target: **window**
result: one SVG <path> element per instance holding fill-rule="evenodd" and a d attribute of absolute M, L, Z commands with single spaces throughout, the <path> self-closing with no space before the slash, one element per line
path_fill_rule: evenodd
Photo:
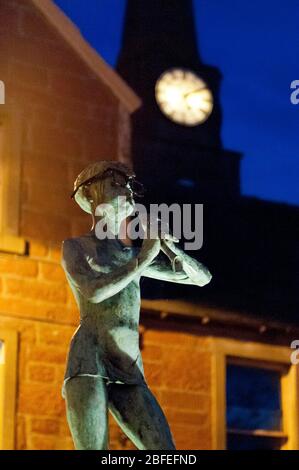
<path fill-rule="evenodd" d="M 17 334 L 15 331 L 5 330 L 0 330 L 0 449 L 14 449 L 15 419 L 16 384 L 16 372 L 17 350 Z"/>
<path fill-rule="evenodd" d="M 16 112 L 9 116 L 0 112 L 0 251 L 12 252 L 24 255 L 26 246 L 25 240 L 19 237 L 20 180 L 21 172 L 21 151 L 20 153 L 21 130 L 20 119 Z"/>
<path fill-rule="evenodd" d="M 242 450 L 259 449 L 276 450 L 280 449 L 287 440 L 287 436 L 283 431 L 283 415 L 281 395 L 281 379 L 284 372 L 283 368 L 279 369 L 264 368 L 263 363 L 255 362 L 233 363 L 228 362 L 226 368 L 226 408 L 227 450 Z"/>
<path fill-rule="evenodd" d="M 298 450 L 299 417 L 298 396 L 299 387 L 298 368 L 290 362 L 291 351 L 288 347 L 273 346 L 257 343 L 214 338 L 213 343 L 213 414 L 213 432 L 214 448 L 231 450 L 280 449 Z"/>

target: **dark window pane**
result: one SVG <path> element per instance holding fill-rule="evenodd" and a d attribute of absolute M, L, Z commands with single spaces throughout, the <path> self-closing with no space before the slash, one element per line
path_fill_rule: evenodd
<path fill-rule="evenodd" d="M 275 438 L 271 437 L 257 436 L 232 435 L 228 435 L 227 440 L 227 450 L 280 450 L 282 443 L 282 439 Z"/>
<path fill-rule="evenodd" d="M 252 430 L 256 429 L 273 430 L 281 430 L 281 419 L 282 415 L 281 410 L 280 382 L 281 376 L 280 372 L 261 368 L 235 365 L 227 365 L 227 388 L 226 392 L 227 404 L 227 428 L 231 429 Z"/>

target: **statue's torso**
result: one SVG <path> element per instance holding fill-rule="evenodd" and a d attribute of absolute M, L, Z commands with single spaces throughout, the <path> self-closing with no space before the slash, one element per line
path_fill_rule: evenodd
<path fill-rule="evenodd" d="M 70 285 L 73 291 L 80 310 L 80 325 L 72 340 L 69 356 L 69 365 L 66 375 L 73 376 L 76 371 L 83 374 L 87 373 L 92 375 L 96 372 L 100 375 L 106 375 L 112 381 L 118 381 L 128 383 L 136 383 L 143 380 L 143 369 L 139 346 L 139 334 L 138 330 L 140 309 L 140 275 L 137 275 L 126 287 L 116 294 L 97 304 L 89 302 L 76 288 L 70 280 Z M 93 237 L 85 236 L 76 239 L 89 266 L 96 273 L 108 274 L 116 271 L 120 267 L 127 263 L 138 254 L 138 247 L 126 247 L 117 240 L 98 240 Z"/>

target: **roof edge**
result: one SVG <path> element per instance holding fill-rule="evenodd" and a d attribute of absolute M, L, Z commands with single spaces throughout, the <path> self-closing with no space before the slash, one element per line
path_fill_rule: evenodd
<path fill-rule="evenodd" d="M 129 86 L 125 82 L 101 57 L 96 51 L 83 37 L 79 29 L 59 7 L 50 0 L 31 0 L 31 2 L 66 41 L 98 78 L 100 78 L 112 92 L 122 103 L 131 114 L 141 106 L 141 100 Z"/>
<path fill-rule="evenodd" d="M 190 318 L 199 320 L 202 324 L 207 324 L 215 322 L 223 324 L 230 327 L 237 326 L 245 329 L 253 329 L 262 335 L 270 331 L 286 335 L 299 333 L 299 325 L 292 323 L 274 321 L 269 318 L 261 317 L 238 312 L 219 307 L 214 307 L 198 303 L 177 299 L 170 300 L 164 299 L 142 299 L 141 304 L 141 310 L 157 312 L 162 315 L 162 319 L 172 315 L 184 318 Z"/>

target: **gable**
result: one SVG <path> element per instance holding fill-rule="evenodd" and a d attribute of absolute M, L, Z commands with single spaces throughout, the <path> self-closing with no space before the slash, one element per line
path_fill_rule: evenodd
<path fill-rule="evenodd" d="M 141 100 L 134 92 L 122 79 L 100 56 L 81 35 L 80 31 L 68 17 L 63 13 L 61 9 L 50 0 L 30 0 L 37 10 L 41 13 L 51 26 L 65 41 L 95 75 L 95 76 L 101 80 L 122 103 L 126 107 L 129 112 L 134 112 L 141 104 Z"/>

